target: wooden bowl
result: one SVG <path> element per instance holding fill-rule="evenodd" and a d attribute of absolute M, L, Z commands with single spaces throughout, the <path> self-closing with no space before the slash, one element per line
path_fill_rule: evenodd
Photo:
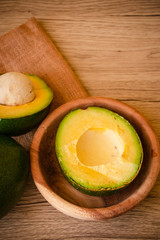
<path fill-rule="evenodd" d="M 119 215 L 129 210 L 135 206 L 147 196 L 156 181 L 160 167 L 160 151 L 158 139 L 152 128 L 142 115 L 134 109 L 124 103 L 111 99 L 106 98 L 88 97 L 89 98 L 80 99 L 64 104 L 51 113 L 43 122 L 39 127 L 33 139 L 31 147 L 31 169 L 34 181 L 41 194 L 50 204 L 62 212 L 70 216 L 81 219 L 90 220 L 108 219 Z M 55 152 L 55 140 L 56 132 L 60 122 L 67 113 L 74 109 L 81 108 L 86 108 L 90 106 L 97 106 L 107 108 L 123 116 L 132 124 L 138 133 L 142 142 L 144 153 L 144 158 L 141 170 L 133 182 L 132 182 L 125 188 L 109 196 L 103 197 L 95 197 L 84 194 L 75 189 L 69 184 L 60 171 Z"/>

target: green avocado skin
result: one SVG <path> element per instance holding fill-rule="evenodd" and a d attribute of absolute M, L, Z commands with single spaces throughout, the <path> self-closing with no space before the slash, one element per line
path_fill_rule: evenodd
<path fill-rule="evenodd" d="M 29 170 L 29 156 L 28 154 L 23 147 L 19 145 L 16 141 L 9 137 L 4 135 L 0 135 L 0 218 L 1 218 L 7 214 L 15 205 L 20 198 L 22 194 L 27 181 Z"/>
<path fill-rule="evenodd" d="M 48 107 L 39 112 L 35 113 L 35 114 L 19 118 L 8 119 L 4 119 L 0 118 L 0 132 L 1 134 L 5 134 L 13 136 L 24 134 L 29 131 L 35 127 L 45 118 L 48 113 L 49 109 L 49 105 Z"/>

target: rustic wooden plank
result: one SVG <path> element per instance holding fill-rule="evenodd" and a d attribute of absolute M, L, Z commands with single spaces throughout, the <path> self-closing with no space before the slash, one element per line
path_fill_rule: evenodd
<path fill-rule="evenodd" d="M 129 89 L 137 91 L 146 89 L 147 92 L 144 94 L 138 93 L 138 96 L 142 96 L 140 100 L 147 100 L 142 98 L 146 94 L 146 99 L 151 100 L 153 94 L 147 91 L 150 90 L 159 90 L 159 69 L 160 65 L 159 54 L 159 47 L 160 37 L 159 33 L 160 23 L 160 18 L 127 18 L 127 22 L 125 17 L 114 17 L 110 18 L 106 17 L 104 19 L 100 18 L 100 19 L 84 21 L 78 20 L 71 23 L 67 22 L 55 21 L 55 25 L 53 26 L 50 21 L 45 21 L 44 26 L 58 45 L 62 52 L 67 58 L 69 62 L 74 63 L 73 67 L 86 88 L 93 93 L 93 89 L 105 89 L 111 91 L 123 89 L 125 93 Z M 131 91 L 128 91 L 129 96 L 125 95 L 126 98 L 136 98 Z M 100 90 L 97 95 L 102 94 Z M 115 93 L 112 97 L 116 97 Z M 59 29 L 63 31 L 61 33 Z M 70 32 L 72 33 L 70 37 Z"/>
<path fill-rule="evenodd" d="M 102 96 L 106 96 L 120 99 L 122 100 L 127 99 L 145 101 L 159 101 L 160 83 L 159 85 L 160 51 L 159 45 L 160 39 L 159 31 L 160 25 L 160 17 L 151 17 L 137 18 L 131 17 L 126 21 L 126 17 L 107 17 L 99 20 L 95 17 L 93 21 L 89 20 L 85 21 L 75 19 L 75 21 L 52 20 L 40 21 L 42 25 L 50 35 L 61 51 L 70 63 L 72 63 L 72 67 L 81 80 L 84 86 L 90 94 L 94 94 L 94 89 L 96 89 L 96 94 Z M 2 28 L 13 20 L 9 19 L 7 24 L 5 18 L 2 22 Z M 145 95 L 143 93 L 145 89 Z"/>
<path fill-rule="evenodd" d="M 31 1 L 9 0 L 1 0 L 0 7 L 1 24 L 0 29 L 1 35 L 24 22 L 29 18 L 33 16 L 37 17 L 40 23 L 49 34 L 65 57 L 69 62 L 83 84 L 91 95 L 96 95 L 116 98 L 122 100 L 142 112 L 145 117 L 149 120 L 159 137 L 160 137 L 160 52 L 160 4 L 159 0 L 150 1 L 146 0 L 134 1 L 120 0 L 106 1 L 102 0 L 84 1 L 79 0 L 75 1 L 70 0 L 64 1 L 55 0 L 54 2 L 49 0 L 44 1 L 40 0 Z M 66 216 L 50 206 L 39 193 L 33 183 L 31 176 L 23 196 L 17 205 L 7 216 L 0 220 L 0 239 L 59 239 L 63 240 L 76 239 L 88 240 L 119 239 L 160 239 L 160 231 L 159 227 L 160 223 L 159 215 L 160 211 L 160 177 L 148 197 L 139 205 L 131 211 L 117 218 L 108 220 L 105 222 L 85 222 Z M 29 150 L 31 140 L 34 133 L 29 133 L 21 137 L 15 137 L 20 142 Z"/>
<path fill-rule="evenodd" d="M 1 0 L 1 10 L 3 8 L 2 17 L 7 14 L 15 18 L 18 16 L 20 19 L 22 16 L 29 17 L 33 14 L 36 18 L 40 16 L 45 18 L 53 18 L 53 14 L 56 18 L 60 15 L 65 18 L 70 18 L 79 15 L 83 17 L 94 16 L 103 16 L 110 15 L 108 16 L 119 15 L 134 16 L 141 15 L 139 16 L 148 15 L 148 16 L 155 15 L 159 15 L 160 2 L 157 0 L 148 1 L 148 0 L 133 1 L 121 0 L 123 1 L 115 0 L 110 1 L 100 0 L 95 0 L 89 1 L 81 0 L 71 1 L 73 0 L 59 1 L 60 0 L 48 1 L 36 0 L 34 1 L 30 0 L 26 1 L 16 0 Z"/>

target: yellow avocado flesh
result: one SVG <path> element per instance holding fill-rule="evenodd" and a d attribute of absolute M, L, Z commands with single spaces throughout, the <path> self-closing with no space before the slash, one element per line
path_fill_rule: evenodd
<path fill-rule="evenodd" d="M 27 76 L 32 82 L 35 94 L 35 98 L 30 102 L 26 104 L 22 105 L 14 106 L 0 105 L 0 118 L 4 119 L 17 118 L 26 116 L 26 114 L 27 112 L 27 115 L 31 115 L 44 109 L 49 105 L 52 100 L 53 96 L 52 90 L 51 90 L 43 80 L 36 76 L 32 75 L 26 74 Z"/>
<path fill-rule="evenodd" d="M 58 160 L 62 170 L 67 179 L 71 179 L 76 184 L 90 190 L 96 191 L 96 190 L 100 191 L 104 189 L 112 190 L 120 188 L 126 185 L 134 179 L 138 172 L 142 163 L 143 153 L 141 142 L 136 132 L 129 122 L 119 115 L 103 108 L 95 107 L 90 107 L 84 110 L 78 109 L 73 111 L 66 115 L 66 117 L 61 122 L 57 132 L 56 141 L 56 151 Z"/>

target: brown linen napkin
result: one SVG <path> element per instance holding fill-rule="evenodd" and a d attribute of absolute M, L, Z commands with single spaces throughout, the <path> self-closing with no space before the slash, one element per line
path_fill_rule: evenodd
<path fill-rule="evenodd" d="M 54 98 L 52 106 L 52 110 L 56 107 L 70 100 L 79 98 L 87 96 L 87 94 L 66 62 L 60 54 L 53 43 L 46 34 L 36 21 L 36 18 L 31 18 L 24 24 L 12 30 L 8 33 L 0 37 L 0 73 L 3 73 L 11 71 L 18 71 L 18 72 L 34 74 L 40 77 L 45 80 L 52 89 L 54 93 Z"/>

